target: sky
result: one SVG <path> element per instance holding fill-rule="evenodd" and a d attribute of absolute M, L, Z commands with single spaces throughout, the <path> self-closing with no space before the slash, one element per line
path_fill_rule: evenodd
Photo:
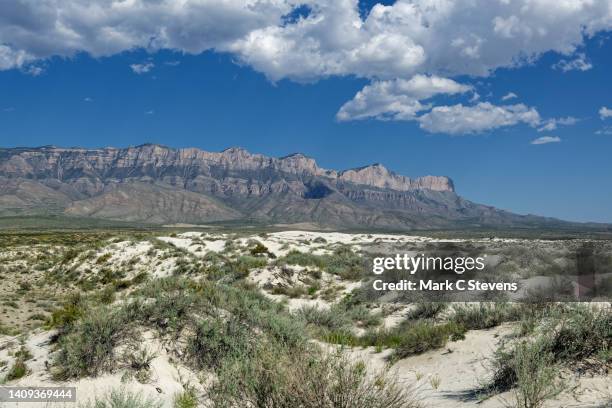
<path fill-rule="evenodd" d="M 345 169 L 378 162 L 404 176 L 445 175 L 453 179 L 458 193 L 467 199 L 523 214 L 536 214 L 577 221 L 612 222 L 612 0 L 456 0 L 399 0 L 395 2 L 256 0 L 76 0 L 0 1 L 0 146 L 126 146 L 151 143 L 218 151 L 233 145 L 274 157 L 300 152 L 314 158 L 324 168 Z"/>

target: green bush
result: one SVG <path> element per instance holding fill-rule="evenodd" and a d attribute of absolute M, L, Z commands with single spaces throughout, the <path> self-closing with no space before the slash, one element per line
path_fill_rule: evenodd
<path fill-rule="evenodd" d="M 336 249 L 333 254 L 325 257 L 325 270 L 330 273 L 337 275 L 346 280 L 360 280 L 365 270 L 363 259 L 359 255 L 355 253 L 347 246 L 343 246 Z"/>
<path fill-rule="evenodd" d="M 10 381 L 22 378 L 28 373 L 28 369 L 26 364 L 23 359 L 17 358 L 11 367 L 5 378 L 6 381 Z"/>
<path fill-rule="evenodd" d="M 297 311 L 297 316 L 302 319 L 307 323 L 333 330 L 339 329 L 348 326 L 351 322 L 344 313 L 338 313 L 336 309 L 326 309 L 315 306 L 305 306 Z"/>
<path fill-rule="evenodd" d="M 208 368 L 218 368 L 226 358 L 239 358 L 248 353 L 252 336 L 247 328 L 233 319 L 229 319 L 225 321 L 221 318 L 208 321 L 204 319 L 196 328 L 196 333 L 189 341 L 187 348 L 187 353 L 192 364 L 199 369 Z"/>
<path fill-rule="evenodd" d="M 177 393 L 174 397 L 173 404 L 173 408 L 198 408 L 198 400 L 196 394 L 191 390 L 187 390 L 180 393 Z"/>
<path fill-rule="evenodd" d="M 567 315 L 561 318 L 548 342 L 547 348 L 553 355 L 556 361 L 577 361 L 594 356 L 602 355 L 609 351 L 612 345 L 612 314 L 609 308 L 602 310 L 595 311 L 585 307 L 575 307 L 568 311 Z"/>
<path fill-rule="evenodd" d="M 96 397 L 93 402 L 91 401 L 85 404 L 80 404 L 80 408 L 162 408 L 164 404 L 152 398 L 146 398 L 141 395 L 143 394 L 136 393 L 123 389 L 114 389 L 102 397 Z"/>
<path fill-rule="evenodd" d="M 283 257 L 278 259 L 277 262 L 278 265 L 298 265 L 306 267 L 316 267 L 320 269 L 324 268 L 326 264 L 323 256 L 316 255 L 302 252 L 297 250 L 292 250 Z"/>
<path fill-rule="evenodd" d="M 365 365 L 360 362 L 354 362 L 339 356 L 327 356 L 315 350 L 302 350 L 292 351 L 270 344 L 262 344 L 255 352 L 251 359 L 232 360 L 222 367 L 218 374 L 218 379 L 211 388 L 210 397 L 213 407 L 218 408 L 241 406 L 248 406 L 260 408 L 278 407 L 325 408 L 415 408 L 421 406 L 410 392 L 400 387 L 384 371 L 373 377 L 367 375 Z"/>
<path fill-rule="evenodd" d="M 101 372 L 111 370 L 116 364 L 114 349 L 128 336 L 130 321 L 119 311 L 112 311 L 107 308 L 100 308 L 91 310 L 71 328 L 70 332 L 59 338 L 59 345 L 60 349 L 55 359 L 58 370 L 54 374 L 59 379 L 77 378 L 84 376 L 96 376 Z"/>
<path fill-rule="evenodd" d="M 46 325 L 51 328 L 56 328 L 61 331 L 66 329 L 83 315 L 83 312 L 85 300 L 80 294 L 71 294 L 60 308 L 53 311 Z"/>
<path fill-rule="evenodd" d="M 480 303 L 477 305 L 454 306 L 454 312 L 453 321 L 469 330 L 485 329 L 494 327 L 504 322 L 514 321 L 518 321 L 522 318 L 525 305 L 516 305 L 505 303 Z"/>
<path fill-rule="evenodd" d="M 601 359 L 600 363 L 607 364 L 612 336 L 612 316 L 609 309 L 596 310 L 582 306 L 572 306 L 564 308 L 550 308 L 541 317 L 546 323 L 541 329 L 540 334 L 536 335 L 532 342 L 537 346 L 538 353 L 546 356 L 547 360 L 546 365 L 563 364 L 570 365 L 588 358 Z M 491 392 L 502 392 L 517 386 L 518 382 L 518 376 L 516 364 L 518 353 L 531 352 L 520 345 L 514 348 L 506 349 L 502 347 L 497 350 L 493 363 L 493 375 L 490 383 L 486 385 L 486 389 Z"/>
<path fill-rule="evenodd" d="M 455 340 L 461 338 L 465 334 L 465 329 L 455 323 L 451 322 L 438 325 L 425 321 L 419 321 L 415 323 L 406 325 L 402 328 L 400 335 L 401 340 L 395 351 L 393 358 L 398 359 L 404 358 L 411 355 L 418 354 L 434 349 L 440 348 L 445 346 L 449 339 Z"/>
<path fill-rule="evenodd" d="M 546 400 L 558 395 L 562 391 L 561 384 L 556 378 L 559 371 L 553 362 L 553 357 L 551 353 L 546 350 L 540 342 L 531 343 L 523 342 L 516 346 L 514 353 L 514 357 L 511 363 L 516 376 L 516 388 L 514 392 L 515 402 L 515 407 L 520 408 L 541 408 Z"/>
<path fill-rule="evenodd" d="M 441 302 L 422 302 L 417 304 L 415 309 L 409 311 L 407 315 L 407 319 L 411 320 L 428 319 L 432 319 L 438 316 L 438 314 L 445 310 L 448 304 Z"/>

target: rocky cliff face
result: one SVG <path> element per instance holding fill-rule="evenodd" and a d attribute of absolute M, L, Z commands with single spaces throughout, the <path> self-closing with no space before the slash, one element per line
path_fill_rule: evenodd
<path fill-rule="evenodd" d="M 298 153 L 275 159 L 238 148 L 230 148 L 220 152 L 207 152 L 196 148 L 174 149 L 158 145 L 148 144 L 136 147 L 88 149 L 55 147 L 0 149 L 0 215 L 58 212 L 74 215 L 158 223 L 179 222 L 205 223 L 213 221 L 247 219 L 281 223 L 310 222 L 338 227 L 433 228 L 447 226 L 457 222 L 494 223 L 519 217 L 465 200 L 456 195 L 452 181 L 448 177 L 428 176 L 413 179 L 393 173 L 379 164 L 339 172 L 320 168 L 313 159 Z"/>
<path fill-rule="evenodd" d="M 394 174 L 379 164 L 339 172 L 320 168 L 313 159 L 300 154 L 294 154 L 280 158 L 272 158 L 257 154 L 252 154 L 241 148 L 230 148 L 220 152 L 208 152 L 193 148 L 176 149 L 150 144 L 125 149 L 109 148 L 88 150 L 77 148 L 68 149 L 49 146 L 35 149 L 0 149 L 0 175 L 11 177 L 20 177 L 34 179 L 45 179 L 50 178 L 68 182 L 87 195 L 95 194 L 101 186 L 95 184 L 87 186 L 82 179 L 118 181 L 133 178 L 149 178 L 153 180 L 160 180 L 176 184 L 180 179 L 186 183 L 192 182 L 202 176 L 212 177 L 218 179 L 231 174 L 250 173 L 260 179 L 286 176 L 300 178 L 322 177 L 332 182 L 346 182 L 380 188 L 404 191 L 419 189 L 429 189 L 437 191 L 454 191 L 452 181 L 446 177 L 428 176 L 412 180 L 407 177 Z M 264 195 L 270 191 L 263 190 Z M 256 189 L 251 193 L 258 194 Z"/>

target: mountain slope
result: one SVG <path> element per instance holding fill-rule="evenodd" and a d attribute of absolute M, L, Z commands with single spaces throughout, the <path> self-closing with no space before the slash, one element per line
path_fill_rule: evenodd
<path fill-rule="evenodd" d="M 452 180 L 447 177 L 429 176 L 413 179 L 393 173 L 379 164 L 341 171 L 320 168 L 313 159 L 300 154 L 276 158 L 250 153 L 240 148 L 232 148 L 219 152 L 208 152 L 193 148 L 175 149 L 147 143 L 138 147 L 89 149 L 52 147 L 0 149 L 0 215 L 19 215 L 51 213 L 163 224 L 175 222 L 199 223 L 247 219 L 270 223 L 297 223 L 306 222 L 338 228 L 370 227 L 396 229 L 431 228 L 447 228 L 455 226 L 492 227 L 557 225 L 560 221 L 539 217 L 517 215 L 468 201 L 457 195 Z"/>

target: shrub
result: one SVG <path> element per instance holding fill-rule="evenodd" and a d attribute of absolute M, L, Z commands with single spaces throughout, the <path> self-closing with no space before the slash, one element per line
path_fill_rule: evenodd
<path fill-rule="evenodd" d="M 53 311 L 48 321 L 47 325 L 51 328 L 58 328 L 60 331 L 65 330 L 82 316 L 84 307 L 84 300 L 79 293 L 69 295 L 66 301 L 62 306 L 62 307 Z"/>
<path fill-rule="evenodd" d="M 424 319 L 431 319 L 437 317 L 439 313 L 445 310 L 448 304 L 441 302 L 423 302 L 417 304 L 415 309 L 409 311 L 407 315 L 407 319 L 413 320 Z"/>
<path fill-rule="evenodd" d="M 22 378 L 28 373 L 28 369 L 26 364 L 23 359 L 17 358 L 11 367 L 5 378 L 6 381 L 10 381 Z"/>
<path fill-rule="evenodd" d="M 96 397 L 94 401 L 90 401 L 85 404 L 81 404 L 79 408 L 162 408 L 164 404 L 152 398 L 146 398 L 141 395 L 143 394 L 136 393 L 123 389 L 113 389 L 101 398 Z"/>
<path fill-rule="evenodd" d="M 173 408 L 198 408 L 198 400 L 196 394 L 191 390 L 187 390 L 180 393 L 177 393 L 174 397 L 173 404 Z"/>
<path fill-rule="evenodd" d="M 609 309 L 594 311 L 586 307 L 576 307 L 569 310 L 566 316 L 562 317 L 548 343 L 547 348 L 554 356 L 555 360 L 560 361 L 576 361 L 590 357 L 600 355 L 602 352 L 609 351 L 612 344 L 612 314 Z"/>
<path fill-rule="evenodd" d="M 454 311 L 453 321 L 469 330 L 485 329 L 494 327 L 504 322 L 513 321 L 517 321 L 521 319 L 523 312 L 524 305 L 514 305 L 506 303 L 480 303 L 477 305 L 455 306 Z"/>
<path fill-rule="evenodd" d="M 336 312 L 338 310 L 326 309 L 320 308 L 316 306 L 304 306 L 297 311 L 297 316 L 302 319 L 307 323 L 333 330 L 339 329 L 349 325 L 350 321 L 345 314 Z"/>
<path fill-rule="evenodd" d="M 544 316 L 548 321 L 543 333 L 532 342 L 540 355 L 546 356 L 545 364 L 551 366 L 558 363 L 571 364 L 592 357 L 602 359 L 606 364 L 612 338 L 612 316 L 608 309 L 596 311 L 586 307 L 579 306 L 561 310 L 553 309 Z M 493 376 L 490 382 L 486 387 L 489 391 L 502 392 L 517 386 L 519 381 L 516 362 L 523 358 L 517 354 L 536 353 L 532 350 L 526 350 L 522 343 L 517 347 L 506 350 L 502 347 L 496 353 L 493 363 Z"/>
<path fill-rule="evenodd" d="M 354 362 L 337 355 L 327 356 L 312 350 L 290 351 L 268 344 L 257 349 L 252 359 L 246 360 L 234 360 L 220 369 L 217 382 L 211 387 L 210 398 L 214 408 L 241 406 L 250 406 L 260 408 L 277 407 L 326 408 L 346 407 L 357 408 L 414 408 L 420 406 L 411 393 L 401 388 L 384 371 L 372 378 L 366 374 L 365 364 L 358 362 Z"/>
<path fill-rule="evenodd" d="M 195 336 L 190 339 L 187 348 L 187 353 L 192 364 L 199 369 L 206 368 L 218 368 L 225 359 L 230 358 L 238 358 L 247 353 L 250 346 L 250 335 L 249 330 L 233 319 L 225 320 L 218 318 L 209 321 L 205 320 L 201 322 L 196 328 Z"/>
<path fill-rule="evenodd" d="M 151 352 L 145 348 L 140 348 L 137 346 L 133 346 L 126 350 L 123 357 L 127 366 L 128 367 L 135 372 L 135 377 L 139 383 L 145 383 L 149 382 L 151 375 L 150 366 L 153 359 L 157 357 L 155 353 Z"/>
<path fill-rule="evenodd" d="M 268 254 L 269 252 L 268 248 L 259 242 L 256 242 L 255 246 L 250 249 L 249 251 L 251 255 L 255 256 Z"/>
<path fill-rule="evenodd" d="M 115 366 L 114 349 L 128 335 L 128 325 L 121 313 L 112 311 L 106 308 L 92 310 L 72 328 L 70 332 L 59 339 L 60 350 L 55 359 L 58 369 L 54 375 L 59 379 L 87 376 L 95 376 L 103 371 L 111 370 Z"/>
<path fill-rule="evenodd" d="M 291 265 L 295 265 L 315 267 L 322 269 L 325 267 L 325 262 L 322 256 L 301 252 L 297 250 L 290 250 L 283 258 L 278 259 L 277 264 L 280 265 L 287 264 Z"/>
<path fill-rule="evenodd" d="M 514 354 L 514 358 L 511 364 L 516 374 L 515 405 L 518 408 L 539 408 L 543 406 L 545 401 L 559 394 L 561 390 L 561 385 L 556 379 L 558 369 L 553 363 L 553 356 L 543 348 L 542 344 L 538 342 L 531 344 L 524 342 L 517 345 Z"/>
<path fill-rule="evenodd" d="M 361 278 L 365 269 L 362 258 L 351 250 L 349 246 L 343 246 L 336 249 L 333 254 L 325 257 L 326 269 L 327 272 L 337 275 L 346 280 L 357 280 Z"/>
<path fill-rule="evenodd" d="M 434 349 L 444 347 L 450 338 L 457 339 L 461 338 L 465 332 L 464 328 L 452 322 L 438 325 L 424 321 L 419 321 L 413 324 L 409 324 L 404 327 L 400 335 L 401 339 L 399 344 L 393 356 L 394 359 L 400 359 L 415 354 L 419 354 Z"/>
<path fill-rule="evenodd" d="M 106 253 L 97 258 L 96 263 L 98 265 L 104 264 L 108 262 L 112 256 L 112 253 L 108 252 L 109 253 Z"/>

